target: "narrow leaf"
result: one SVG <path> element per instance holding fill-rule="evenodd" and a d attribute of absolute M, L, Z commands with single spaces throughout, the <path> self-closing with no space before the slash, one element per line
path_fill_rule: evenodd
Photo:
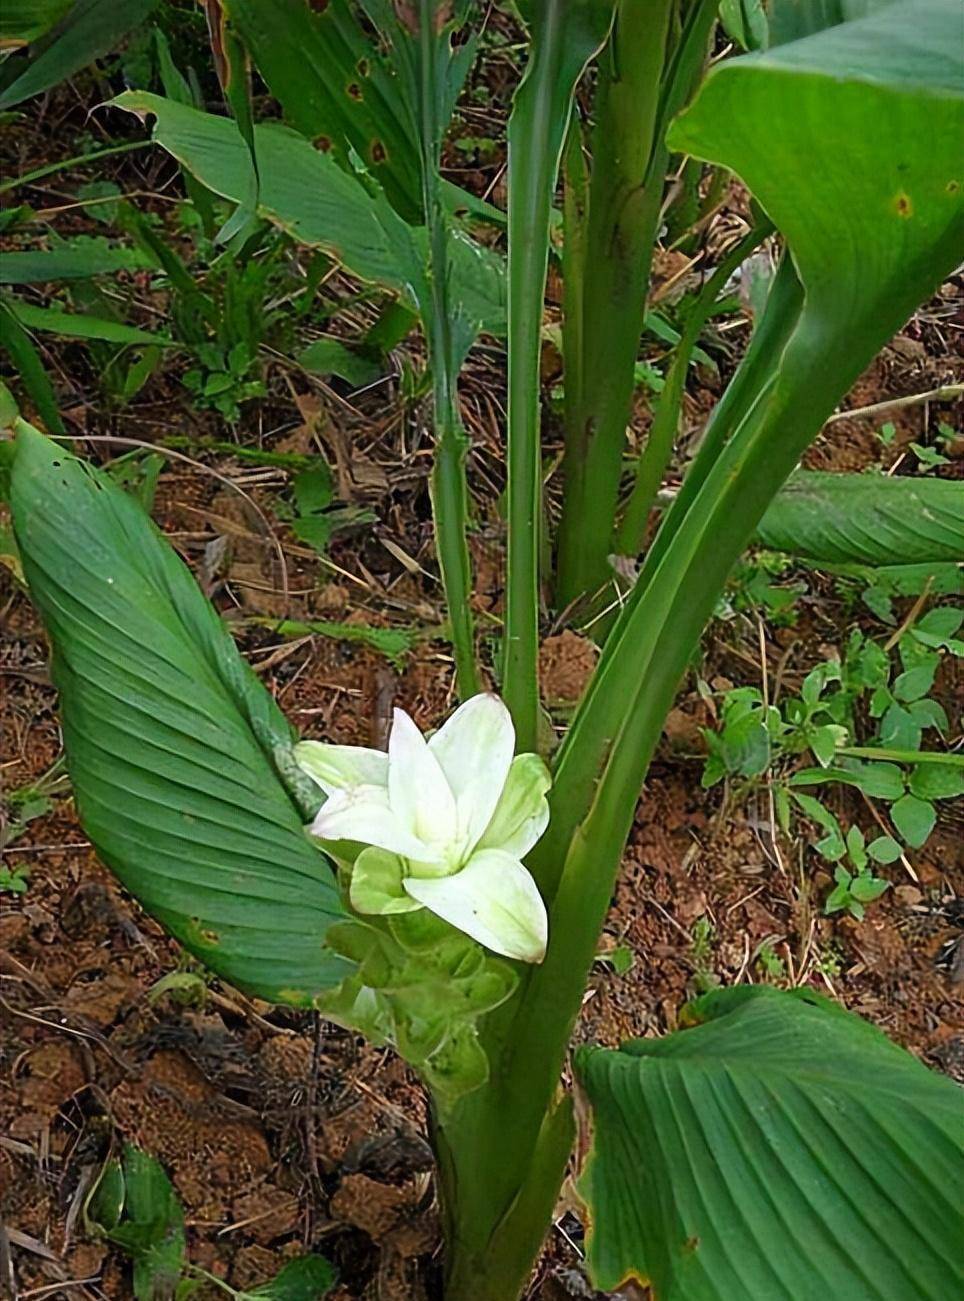
<path fill-rule="evenodd" d="M 158 0 L 126 0 L 122 5 L 115 0 L 75 0 L 58 24 L 46 37 L 42 48 L 18 77 L 0 93 L 0 110 L 9 108 L 56 85 L 115 47 L 120 40 L 143 22 L 157 5 Z"/>

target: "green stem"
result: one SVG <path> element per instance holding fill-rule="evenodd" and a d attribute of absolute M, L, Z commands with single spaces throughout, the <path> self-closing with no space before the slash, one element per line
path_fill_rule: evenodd
<path fill-rule="evenodd" d="M 616 536 L 616 551 L 623 555 L 637 555 L 643 547 L 648 520 L 673 449 L 678 427 L 686 379 L 694 348 L 722 289 L 733 273 L 772 230 L 772 224 L 765 221 L 753 227 L 722 260 L 706 282 L 687 318 L 657 406 L 644 450 L 638 461 L 635 483 Z"/>
<path fill-rule="evenodd" d="M 567 314 L 564 328 L 577 336 L 566 348 L 566 360 L 573 365 L 575 346 L 581 347 L 576 385 L 565 381 L 565 493 L 558 542 L 556 603 L 563 608 L 604 585 L 610 574 L 608 562 L 625 439 L 634 389 L 634 367 L 644 320 L 647 287 L 662 197 L 667 150 L 656 134 L 668 29 L 675 0 L 620 0 L 612 38 L 600 62 L 584 257 L 578 272 L 581 284 L 569 290 L 567 308 L 582 309 L 579 321 Z"/>
<path fill-rule="evenodd" d="M 508 129 L 509 186 L 508 249 L 508 521 L 506 613 L 503 695 L 513 717 L 519 752 L 539 749 L 538 636 L 540 597 L 539 568 L 541 505 L 540 366 L 541 335 L 553 197 L 576 84 L 588 61 L 608 33 L 609 17 L 603 6 L 541 0 L 534 15 L 529 64 L 515 97 Z"/>
<path fill-rule="evenodd" d="M 854 746 L 852 747 L 840 747 L 836 752 L 840 756 L 912 765 L 923 763 L 933 763 L 964 768 L 964 755 L 951 752 L 927 751 L 929 752 L 871 747 Z"/>
<path fill-rule="evenodd" d="M 130 142 L 100 150 L 90 152 L 48 164 L 27 173 L 13 178 L 0 184 L 0 195 L 63 170 L 98 161 L 108 156 L 130 152 L 148 147 L 154 142 L 147 140 Z"/>
<path fill-rule="evenodd" d="M 467 504 L 466 459 L 468 442 L 460 421 L 457 398 L 457 377 L 461 362 L 452 328 L 452 311 L 449 301 L 449 270 L 447 220 L 441 197 L 439 170 L 440 143 L 446 124 L 438 121 L 439 91 L 439 61 L 446 56 L 447 37 L 436 32 L 434 0 L 420 0 L 418 64 L 419 73 L 418 126 L 421 161 L 423 205 L 429 240 L 429 274 L 431 303 L 425 322 L 433 379 L 433 399 L 436 446 L 431 491 L 437 552 L 448 607 L 459 695 L 464 700 L 482 689 L 475 655 L 474 624 L 471 608 L 472 582 L 467 536 Z"/>
<path fill-rule="evenodd" d="M 627 609 L 616 629 L 561 755 L 551 799 L 550 827 L 528 862 L 550 907 L 549 946 L 544 964 L 529 973 L 517 998 L 495 1018 L 486 1049 L 499 1068 L 486 1088 L 466 1098 L 445 1125 L 448 1147 L 459 1159 L 460 1196 L 479 1188 L 477 1210 L 488 1255 L 498 1260 L 505 1235 L 514 1238 L 517 1208 L 529 1200 L 528 1172 L 538 1150 L 543 1117 L 552 1104 L 612 893 L 643 779 L 679 683 L 728 573 L 767 505 L 832 406 L 839 389 L 831 384 L 827 399 L 813 397 L 819 381 L 811 367 L 798 367 L 799 383 L 786 384 L 749 415 L 715 467 L 648 588 Z M 476 1249 L 479 1269 L 486 1256 Z"/>

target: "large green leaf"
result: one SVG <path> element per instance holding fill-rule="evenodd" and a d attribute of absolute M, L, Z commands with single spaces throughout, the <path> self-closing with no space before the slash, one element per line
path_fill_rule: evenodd
<path fill-rule="evenodd" d="M 224 5 L 267 85 L 281 105 L 287 120 L 308 139 L 323 144 L 329 155 L 347 167 L 352 149 L 385 189 L 394 206 L 407 218 L 418 220 L 421 210 L 420 174 L 411 121 L 397 86 L 383 65 L 375 41 L 363 31 L 348 0 L 335 0 L 317 9 L 302 0 L 228 0 Z"/>
<path fill-rule="evenodd" d="M 964 560 L 964 483 L 926 478 L 902 478 L 871 474 L 840 474 L 801 471 L 792 476 L 770 506 L 758 528 L 759 539 L 768 547 L 788 552 L 815 561 L 846 564 L 891 565 Z"/>
<path fill-rule="evenodd" d="M 54 649 L 52 674 L 60 693 L 66 754 L 81 822 L 101 857 L 145 907 L 193 953 L 230 982 L 268 999 L 307 1004 L 351 969 L 325 947 L 325 930 L 345 916 L 327 862 L 303 835 L 301 815 L 277 775 L 287 762 L 294 736 L 273 700 L 244 662 L 226 629 L 174 552 L 160 538 L 140 506 L 113 481 L 19 422 L 11 494 L 15 531 L 30 589 Z"/>
<path fill-rule="evenodd" d="M 661 1301 L 944 1301 L 961 1287 L 962 1095 L 951 1081 L 930 1071 L 867 1023 L 809 992 L 784 993 L 768 987 L 739 987 L 707 995 L 694 1006 L 701 1024 L 665 1038 L 628 1042 L 618 1051 L 583 1047 L 577 1053 L 577 1073 L 592 1105 L 593 1147 L 580 1185 L 592 1222 L 588 1262 L 596 1285 L 611 1290 L 632 1276 L 648 1281 Z"/>
<path fill-rule="evenodd" d="M 427 258 L 425 230 L 405 223 L 382 195 L 373 195 L 362 182 L 293 130 L 268 122 L 254 128 L 259 174 L 259 212 L 303 244 L 323 249 L 359 278 L 386 286 L 412 302 L 411 286 L 424 277 Z M 238 203 L 247 191 L 251 165 L 247 148 L 234 122 L 155 95 L 134 90 L 118 96 L 112 103 L 141 116 L 155 116 L 154 139 L 210 190 Z M 451 254 L 454 289 L 468 318 L 493 334 L 505 332 L 505 275 L 502 260 L 458 231 L 452 231 Z"/>
<path fill-rule="evenodd" d="M 113 0 L 74 0 L 73 4 L 43 40 L 35 55 L 18 75 L 0 94 L 0 109 L 7 109 L 58 84 L 113 48 L 120 40 L 144 21 L 160 0 L 125 0 L 124 4 Z"/>
<path fill-rule="evenodd" d="M 830 27 L 864 17 L 896 0 L 771 0 L 768 9 L 769 43 L 775 45 L 799 39 Z"/>

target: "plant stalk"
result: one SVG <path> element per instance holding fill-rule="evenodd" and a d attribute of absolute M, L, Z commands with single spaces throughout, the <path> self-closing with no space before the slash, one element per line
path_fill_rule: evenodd
<path fill-rule="evenodd" d="M 565 236 L 585 244 L 577 285 L 567 282 L 566 361 L 573 367 L 576 347 L 582 351 L 575 372 L 578 381 L 570 386 L 568 366 L 565 381 L 565 493 L 558 542 L 556 603 L 562 608 L 601 588 L 609 578 L 609 556 L 627 426 L 632 406 L 635 363 L 644 321 L 646 294 L 661 203 L 668 152 L 657 134 L 661 85 L 669 26 L 675 0 L 620 0 L 611 40 L 600 63 L 585 236 L 569 219 Z"/>
<path fill-rule="evenodd" d="M 430 302 L 424 321 L 433 380 L 433 403 L 436 444 L 431 490 L 436 546 L 448 611 L 455 662 L 458 694 L 463 701 L 482 690 L 475 651 L 471 565 L 467 541 L 468 495 L 466 473 L 467 440 L 458 411 L 457 378 L 462 358 L 455 339 L 449 293 L 450 276 L 447 219 L 442 201 L 439 170 L 441 140 L 446 124 L 438 120 L 440 63 L 446 55 L 447 36 L 436 32 L 436 0 L 420 0 L 418 42 L 418 94 L 417 115 L 425 221 L 428 233 Z"/>
<path fill-rule="evenodd" d="M 607 35 L 611 17 L 606 4 L 543 0 L 535 7 L 529 64 L 515 97 L 508 128 L 509 204 L 508 229 L 508 530 L 503 695 L 513 717 L 518 751 L 539 750 L 538 631 L 540 603 L 539 569 L 541 506 L 540 351 L 552 203 L 576 85 L 587 63 Z"/>

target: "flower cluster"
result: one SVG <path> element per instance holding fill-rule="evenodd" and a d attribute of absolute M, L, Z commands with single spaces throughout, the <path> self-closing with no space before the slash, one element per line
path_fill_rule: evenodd
<path fill-rule="evenodd" d="M 547 912 L 534 880 L 521 861 L 545 831 L 548 821 L 549 772 L 538 754 L 513 755 L 515 736 L 510 714 L 498 696 L 482 693 L 465 702 L 427 741 L 406 712 L 396 708 L 387 752 L 304 740 L 296 748 L 297 761 L 329 797 L 309 829 L 339 861 L 352 863 L 349 898 L 359 914 L 395 914 L 426 908 L 494 952 L 526 962 L 541 962 L 547 943 Z"/>

